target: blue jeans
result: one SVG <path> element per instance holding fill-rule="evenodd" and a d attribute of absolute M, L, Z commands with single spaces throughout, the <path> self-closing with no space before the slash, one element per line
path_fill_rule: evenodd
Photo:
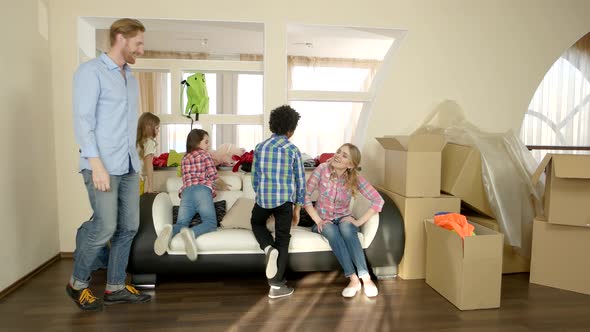
<path fill-rule="evenodd" d="M 173 226 L 172 237 L 180 232 L 182 228 L 188 227 L 192 219 L 196 213 L 199 213 L 202 223 L 190 228 L 193 231 L 195 238 L 203 234 L 217 230 L 217 219 L 212 195 L 212 191 L 209 187 L 202 185 L 192 185 L 183 190 L 179 209 L 177 221 Z"/>
<path fill-rule="evenodd" d="M 107 287 L 118 287 L 125 285 L 126 271 L 131 245 L 139 226 L 139 175 L 133 171 L 124 175 L 110 175 L 110 191 L 106 192 L 97 191 L 94 187 L 92 179 L 92 171 L 88 170 L 81 171 L 88 192 L 90 203 L 94 212 L 93 218 L 82 225 L 82 231 L 77 234 L 77 246 L 74 257 L 74 270 L 72 276 L 74 288 L 83 288 L 88 287 L 91 272 L 96 267 L 97 259 L 110 239 L 111 245 L 108 261 L 107 276 Z"/>
<path fill-rule="evenodd" d="M 92 226 L 94 215 L 89 220 L 82 223 L 82 225 L 78 228 L 76 236 L 76 249 L 74 252 L 74 260 L 78 260 L 77 256 L 79 252 L 78 248 L 82 248 L 82 242 L 86 240 L 89 230 Z M 108 266 L 109 251 L 109 246 L 105 245 L 99 252 L 98 256 L 94 263 L 92 264 L 91 269 L 93 271 L 100 269 L 106 269 Z"/>
<path fill-rule="evenodd" d="M 346 277 L 349 277 L 355 274 L 355 266 L 357 275 L 361 277 L 369 274 L 365 257 L 360 241 L 357 234 L 359 230 L 358 227 L 347 221 L 341 221 L 342 217 L 337 219 L 332 220 L 332 224 L 324 224 L 321 234 L 318 231 L 317 225 L 312 226 L 312 231 L 318 233 L 326 237 L 336 257 L 343 269 Z"/>

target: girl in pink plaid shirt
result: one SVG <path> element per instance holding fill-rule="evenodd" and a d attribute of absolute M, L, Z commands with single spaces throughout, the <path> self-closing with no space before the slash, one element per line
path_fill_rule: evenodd
<path fill-rule="evenodd" d="M 209 135 L 205 130 L 194 129 L 188 134 L 186 146 L 187 152 L 181 162 L 181 167 L 183 184 L 179 191 L 181 198 L 177 222 L 173 225 L 166 225 L 160 233 L 154 244 L 154 250 L 157 255 L 163 255 L 168 249 L 171 238 L 179 232 L 185 245 L 187 257 L 192 261 L 197 259 L 197 248 L 195 238 L 203 234 L 217 230 L 217 219 L 213 199 L 216 195 L 215 189 L 218 176 L 216 166 L 209 151 Z M 200 215 L 202 222 L 189 228 L 190 222 L 197 212 Z"/>
<path fill-rule="evenodd" d="M 377 295 L 378 291 L 369 274 L 363 249 L 358 236 L 359 227 L 369 220 L 372 216 L 381 211 L 384 200 L 366 179 L 358 173 L 357 169 L 361 159 L 361 153 L 355 145 L 348 143 L 343 145 L 338 149 L 333 158 L 317 167 L 307 181 L 306 192 L 304 207 L 315 223 L 311 230 L 325 236 L 344 271 L 345 277 L 350 278 L 349 284 L 342 292 L 343 297 L 352 297 L 364 287 L 365 296 L 372 297 Z M 359 193 L 371 202 L 371 206 L 363 215 L 356 219 L 352 216 L 349 208 L 352 197 Z M 319 194 L 315 207 L 312 205 L 311 196 L 316 189 Z"/>

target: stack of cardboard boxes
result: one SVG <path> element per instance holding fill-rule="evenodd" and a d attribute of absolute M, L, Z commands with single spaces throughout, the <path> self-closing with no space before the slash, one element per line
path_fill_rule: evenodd
<path fill-rule="evenodd" d="M 470 222 L 476 223 L 493 230 L 497 232 L 501 232 L 499 225 L 491 208 L 484 187 L 482 173 L 482 165 L 480 152 L 474 147 L 450 143 L 447 143 L 442 152 L 441 190 L 446 193 L 461 198 L 462 202 L 462 214 L 466 215 Z M 503 248 L 502 273 L 513 273 L 528 272 L 530 268 L 530 259 L 522 255 L 512 246 L 505 244 Z M 530 227 L 528 231 L 530 234 Z"/>
<path fill-rule="evenodd" d="M 416 136 L 397 136 L 376 138 L 385 149 L 385 165 L 384 184 L 381 190 L 394 200 L 404 219 L 406 242 L 404 255 L 398 270 L 398 275 L 404 279 L 426 279 L 427 283 L 461 310 L 489 308 L 499 307 L 500 301 L 503 235 L 497 232 L 480 225 L 475 225 L 478 236 L 461 239 L 457 234 L 434 225 L 432 219 L 436 212 L 460 212 L 462 199 L 472 205 L 483 207 L 481 212 L 491 213 L 483 187 L 481 176 L 481 161 L 478 153 L 470 148 L 453 145 L 450 150 L 445 147 L 445 137 L 437 135 L 418 135 Z M 441 194 L 441 182 L 444 186 L 446 194 Z"/>
<path fill-rule="evenodd" d="M 568 155 L 548 154 L 541 163 L 533 176 L 533 182 L 541 181 L 542 175 L 545 173 L 544 216 L 537 216 L 534 221 L 530 277 L 531 283 L 554 287 L 586 294 L 590 294 L 590 155 Z"/>
<path fill-rule="evenodd" d="M 423 221 L 428 218 L 432 218 L 436 212 L 460 212 L 460 199 L 449 195 L 441 195 L 440 189 L 441 179 L 441 152 L 445 145 L 445 137 L 440 135 L 416 135 L 414 136 L 385 136 L 377 139 L 385 150 L 385 170 L 383 187 L 379 189 L 390 197 L 399 209 L 404 220 L 405 240 L 404 256 L 398 268 L 398 275 L 404 279 L 424 279 L 426 275 L 426 235 Z"/>

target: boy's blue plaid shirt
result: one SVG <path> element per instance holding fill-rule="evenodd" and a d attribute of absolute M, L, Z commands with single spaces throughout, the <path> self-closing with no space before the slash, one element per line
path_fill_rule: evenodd
<path fill-rule="evenodd" d="M 273 134 L 270 138 L 258 144 L 255 148 L 252 169 L 252 178 L 254 191 L 256 192 L 256 202 L 261 208 L 269 209 L 277 207 L 287 202 L 292 202 L 299 205 L 303 205 L 305 193 L 305 172 L 300 152 L 298 148 L 288 140 L 286 136 Z"/>

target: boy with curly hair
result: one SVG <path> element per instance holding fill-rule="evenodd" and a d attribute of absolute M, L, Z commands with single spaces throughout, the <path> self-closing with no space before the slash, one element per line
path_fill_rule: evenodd
<path fill-rule="evenodd" d="M 305 173 L 300 150 L 288 140 L 294 133 L 300 118 L 299 113 L 286 104 L 273 110 L 270 116 L 269 125 L 272 133 L 271 137 L 257 145 L 254 151 L 254 157 L 252 167 L 252 175 L 253 187 L 256 194 L 256 202 L 252 211 L 251 221 L 252 229 L 256 239 L 266 256 L 266 275 L 270 288 L 268 296 L 272 299 L 291 295 L 294 289 L 286 285 L 284 278 L 285 271 L 288 264 L 288 253 L 291 225 L 298 222 L 300 209 L 304 202 L 305 190 Z M 275 221 L 275 239 L 266 228 L 266 222 L 270 215 L 274 215 Z"/>

